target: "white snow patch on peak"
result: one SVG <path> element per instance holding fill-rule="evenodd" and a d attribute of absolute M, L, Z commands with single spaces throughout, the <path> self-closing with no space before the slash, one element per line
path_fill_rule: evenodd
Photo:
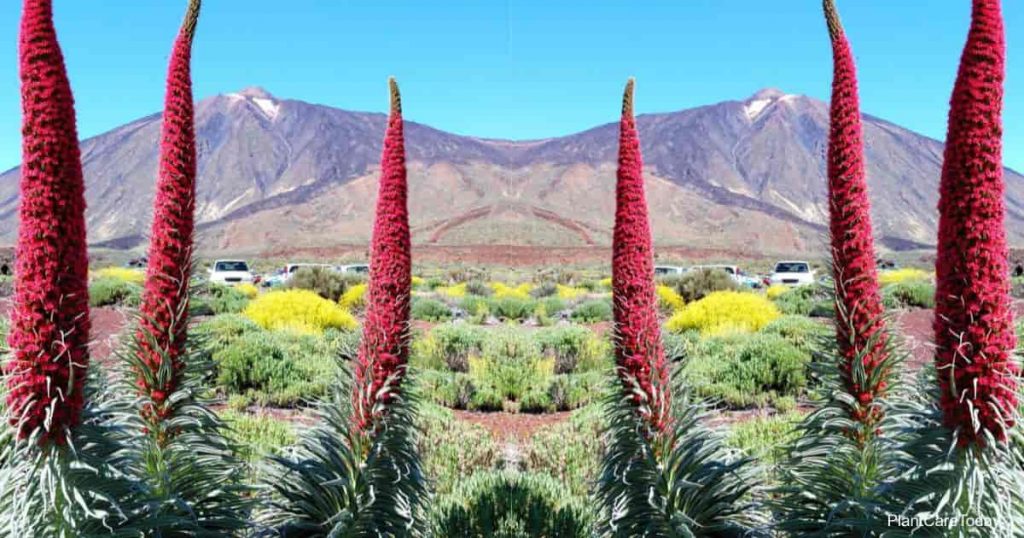
<path fill-rule="evenodd" d="M 252 98 L 253 103 L 257 106 L 266 117 L 273 120 L 278 116 L 280 109 L 280 105 L 272 99 L 255 97 L 257 98 Z"/>
<path fill-rule="evenodd" d="M 745 104 L 744 109 L 745 113 L 749 120 L 754 120 L 761 114 L 763 110 L 773 102 L 773 99 L 768 98 L 764 99 L 755 99 L 750 101 Z"/>
<path fill-rule="evenodd" d="M 238 93 L 228 93 L 230 94 L 226 94 L 226 96 L 232 103 L 246 99 L 245 98 L 245 97 Z"/>

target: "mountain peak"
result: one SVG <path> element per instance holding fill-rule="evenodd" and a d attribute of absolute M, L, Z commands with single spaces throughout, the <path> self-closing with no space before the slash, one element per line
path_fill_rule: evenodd
<path fill-rule="evenodd" d="M 236 93 L 238 95 L 250 98 L 254 98 L 276 100 L 276 98 L 269 92 L 263 88 L 258 86 L 250 86 Z"/>
<path fill-rule="evenodd" d="M 780 98 L 786 95 L 784 92 L 776 88 L 763 88 L 751 96 L 747 101 L 762 100 L 769 99 L 767 100 L 772 100 Z"/>

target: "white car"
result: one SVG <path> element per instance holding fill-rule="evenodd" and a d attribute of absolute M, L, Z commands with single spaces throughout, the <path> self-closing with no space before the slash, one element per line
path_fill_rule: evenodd
<path fill-rule="evenodd" d="M 243 283 L 254 283 L 254 277 L 245 261 L 239 260 L 216 260 L 209 272 L 209 281 L 213 283 L 233 285 Z"/>
<path fill-rule="evenodd" d="M 771 284 L 779 284 L 791 286 L 807 285 L 815 283 L 815 272 L 810 268 L 810 264 L 805 261 L 780 261 L 776 263 L 775 268 L 769 279 Z"/>
<path fill-rule="evenodd" d="M 654 269 L 655 276 L 658 277 L 680 275 L 686 272 L 686 268 L 675 266 L 668 266 L 663 265 L 659 266 L 655 266 Z"/>
<path fill-rule="evenodd" d="M 341 267 L 342 272 L 346 273 L 367 274 L 369 273 L 370 268 L 368 264 L 349 264 Z"/>
<path fill-rule="evenodd" d="M 708 270 L 717 270 L 726 272 L 738 286 L 745 287 L 756 288 L 761 286 L 761 282 L 756 278 L 746 275 L 738 266 L 721 264 L 717 265 L 701 265 L 690 268 L 690 271 Z"/>

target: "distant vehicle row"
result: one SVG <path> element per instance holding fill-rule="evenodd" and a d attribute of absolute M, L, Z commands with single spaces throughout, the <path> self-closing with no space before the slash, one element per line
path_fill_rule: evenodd
<path fill-rule="evenodd" d="M 737 266 L 721 264 L 717 265 L 698 265 L 690 267 L 672 266 L 655 266 L 655 276 L 683 275 L 690 272 L 706 270 L 726 272 L 739 286 L 757 288 L 766 285 L 780 284 L 791 286 L 810 284 L 815 283 L 815 272 L 807 261 L 789 261 L 777 261 L 773 272 L 768 276 L 749 275 Z"/>
<path fill-rule="evenodd" d="M 209 270 L 209 282 L 214 283 L 232 285 L 241 283 L 260 284 L 269 287 L 283 284 L 292 278 L 297 271 L 304 268 L 321 268 L 325 270 L 341 273 L 352 273 L 361 274 L 369 272 L 369 266 L 365 264 L 336 265 L 309 263 L 292 263 L 285 266 L 264 277 L 252 273 L 246 261 L 240 260 L 216 260 Z"/>

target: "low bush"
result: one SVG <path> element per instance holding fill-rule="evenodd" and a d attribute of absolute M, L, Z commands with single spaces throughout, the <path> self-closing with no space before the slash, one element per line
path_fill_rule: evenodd
<path fill-rule="evenodd" d="M 452 299 L 460 299 L 466 297 L 468 292 L 466 283 L 453 284 L 455 285 L 437 287 L 434 291 L 439 295 L 445 298 Z"/>
<path fill-rule="evenodd" d="M 768 299 L 775 300 L 792 290 L 789 286 L 782 284 L 772 284 L 764 291 Z"/>
<path fill-rule="evenodd" d="M 494 297 L 499 299 L 506 298 L 511 298 L 525 300 L 530 299 L 530 293 L 534 287 L 531 284 L 527 283 L 520 284 L 514 287 L 500 282 L 492 282 L 490 285 L 494 292 Z"/>
<path fill-rule="evenodd" d="M 670 331 L 680 333 L 695 329 L 705 335 L 712 335 L 730 332 L 756 332 L 782 315 L 777 307 L 762 295 L 747 292 L 719 291 L 711 294 L 695 302 L 689 303 L 667 321 L 666 328 Z"/>
<path fill-rule="evenodd" d="M 552 377 L 548 388 L 551 403 L 556 411 L 566 411 L 580 408 L 601 401 L 607 385 L 607 375 L 596 371 L 573 374 L 560 374 Z"/>
<path fill-rule="evenodd" d="M 610 300 L 591 300 L 582 303 L 575 307 L 571 315 L 572 320 L 579 323 L 594 323 L 612 320 L 612 306 Z"/>
<path fill-rule="evenodd" d="M 536 286 L 531 290 L 530 295 L 535 298 L 544 298 L 554 296 L 558 294 L 561 285 L 555 283 L 555 282 L 546 281 Z"/>
<path fill-rule="evenodd" d="M 353 274 L 347 274 L 323 267 L 303 267 L 296 270 L 286 282 L 286 288 L 311 291 L 323 298 L 336 303 L 349 287 L 363 282 L 365 277 Z"/>
<path fill-rule="evenodd" d="M 361 310 L 365 307 L 367 298 L 367 290 L 368 286 L 364 283 L 360 283 L 349 287 L 339 298 L 339 303 L 342 307 L 352 311 L 356 311 Z"/>
<path fill-rule="evenodd" d="M 468 372 L 468 358 L 474 354 L 480 354 L 486 332 L 477 327 L 461 323 L 450 323 L 436 326 L 424 337 L 414 340 L 412 347 L 412 355 L 411 360 L 414 365 L 424 368 L 446 369 L 458 372 Z"/>
<path fill-rule="evenodd" d="M 118 278 L 106 277 L 100 277 L 91 281 L 89 285 L 89 302 L 91 307 L 112 306 L 123 306 L 136 307 L 141 303 L 142 286 L 136 283 Z"/>
<path fill-rule="evenodd" d="M 255 284 L 249 283 L 242 283 L 235 286 L 235 289 L 250 300 L 255 298 L 259 294 L 259 290 Z"/>
<path fill-rule="evenodd" d="M 7 319 L 3 317 L 0 317 L 0 353 L 3 353 L 7 348 L 7 337 L 9 330 L 9 323 Z"/>
<path fill-rule="evenodd" d="M 346 339 L 331 331 L 323 337 L 287 332 L 256 331 L 245 332 L 222 348 L 211 353 L 216 368 L 215 384 L 224 394 L 245 396 L 252 402 L 264 405 L 290 406 L 310 402 L 325 395 L 330 383 L 336 376 L 337 358 Z"/>
<path fill-rule="evenodd" d="M 523 297 L 512 295 L 508 295 L 500 297 L 496 294 L 494 298 L 488 301 L 488 303 L 491 314 L 499 319 L 512 320 L 523 320 L 527 319 L 533 315 L 536 309 L 537 302 L 527 296 Z"/>
<path fill-rule="evenodd" d="M 783 462 L 786 457 L 786 449 L 799 435 L 797 428 L 803 416 L 799 413 L 786 413 L 769 416 L 757 417 L 750 420 L 737 423 L 732 427 L 727 440 L 727 444 L 742 451 L 745 456 L 752 458 L 761 463 L 763 467 L 772 468 Z"/>
<path fill-rule="evenodd" d="M 240 313 L 247 307 L 252 298 L 241 286 L 230 286 L 218 284 L 208 284 L 199 293 L 193 296 L 190 304 L 193 315 L 215 315 Z"/>
<path fill-rule="evenodd" d="M 831 303 L 827 291 L 824 287 L 815 285 L 804 285 L 790 288 L 786 292 L 774 297 L 773 302 L 783 314 L 790 315 L 808 316 L 816 310 L 821 313 L 826 306 L 831 309 Z"/>
<path fill-rule="evenodd" d="M 589 293 L 588 289 L 581 287 L 574 287 L 561 284 L 556 284 L 556 293 L 558 298 L 567 301 L 574 301 L 584 297 Z"/>
<path fill-rule="evenodd" d="M 272 330 L 285 330 L 305 334 L 321 334 L 325 329 L 354 330 L 358 325 L 357 319 L 335 302 L 326 299 L 309 290 L 298 289 L 272 291 L 261 295 L 245 308 L 244 315 L 265 329 Z"/>
<path fill-rule="evenodd" d="M 225 430 L 229 438 L 236 446 L 236 457 L 251 464 L 255 464 L 267 456 L 280 454 L 283 449 L 295 443 L 297 438 L 291 424 L 284 420 L 277 419 L 268 415 L 252 415 L 230 411 L 222 411 L 219 416 L 230 427 Z"/>
<path fill-rule="evenodd" d="M 612 360 L 610 342 L 599 337 L 587 328 L 576 325 L 543 328 L 535 333 L 535 338 L 540 345 L 543 354 L 555 359 L 554 373 L 561 374 L 577 371 L 586 371 L 610 368 Z"/>
<path fill-rule="evenodd" d="M 550 412 L 555 410 L 551 395 L 546 391 L 538 387 L 531 387 L 520 396 L 518 401 L 519 405 L 519 411 L 526 413 L 541 413 Z"/>
<path fill-rule="evenodd" d="M 211 355 L 224 349 L 245 334 L 262 331 L 262 329 L 247 317 L 237 314 L 228 314 L 213 317 L 198 324 L 190 330 L 189 337 L 199 346 Z"/>
<path fill-rule="evenodd" d="M 882 287 L 882 299 L 885 306 L 891 309 L 918 308 L 935 308 L 935 286 L 931 282 L 918 280 L 908 280 Z"/>
<path fill-rule="evenodd" d="M 460 409 L 467 409 L 471 407 L 471 403 L 476 390 L 471 379 L 467 374 L 434 370 L 415 370 L 416 383 L 422 394 L 436 404 L 449 408 Z M 500 409 L 501 402 L 497 402 Z"/>
<path fill-rule="evenodd" d="M 669 313 L 673 313 L 685 306 L 685 302 L 682 296 L 672 287 L 664 285 L 658 285 L 656 289 L 659 307 L 664 312 Z"/>
<path fill-rule="evenodd" d="M 553 477 L 566 487 L 570 495 L 582 499 L 587 498 L 593 482 L 599 473 L 601 457 L 605 450 L 605 443 L 602 435 L 604 423 L 601 405 L 591 405 L 574 412 L 567 421 L 542 428 L 535 433 L 525 451 L 524 460 L 526 470 L 533 473 L 549 475 Z"/>
<path fill-rule="evenodd" d="M 807 384 L 806 372 L 811 357 L 778 335 L 770 334 L 744 334 L 738 333 L 701 339 L 684 362 L 681 372 L 688 385 L 693 387 L 699 396 L 720 401 L 730 407 L 739 408 L 769 404 L 780 396 L 800 396 Z"/>
<path fill-rule="evenodd" d="M 686 273 L 673 282 L 677 291 L 686 303 L 697 301 L 714 292 L 738 290 L 738 286 L 733 277 L 721 269 L 698 269 Z"/>
<path fill-rule="evenodd" d="M 466 283 L 466 293 L 483 297 L 489 296 L 493 294 L 493 289 L 485 282 L 478 280 L 474 280 Z"/>
<path fill-rule="evenodd" d="M 834 334 L 832 328 L 826 324 L 806 317 L 787 315 L 774 320 L 762 329 L 761 334 L 778 335 L 797 348 L 806 353 L 811 353 L 817 348 L 821 338 L 828 338 Z"/>
<path fill-rule="evenodd" d="M 569 538 L 593 537 L 592 516 L 583 499 L 566 496 L 562 485 L 553 478 L 542 474 L 521 473 L 510 471 L 489 471 L 475 474 L 457 485 L 446 498 L 438 500 L 433 512 L 432 523 L 434 535 L 453 537 L 518 537 L 535 536 Z"/>
<path fill-rule="evenodd" d="M 452 316 L 452 312 L 449 306 L 440 301 L 432 299 L 420 297 L 414 297 L 411 306 L 411 317 L 417 320 L 433 322 L 441 322 L 449 320 Z"/>
<path fill-rule="evenodd" d="M 493 469 L 500 461 L 500 450 L 489 433 L 485 428 L 456 419 L 452 412 L 436 405 L 425 403 L 420 406 L 418 414 L 418 421 L 421 431 L 417 444 L 425 475 L 431 478 L 434 494 L 440 496 L 448 495 L 459 484 L 467 480 L 473 473 Z"/>

